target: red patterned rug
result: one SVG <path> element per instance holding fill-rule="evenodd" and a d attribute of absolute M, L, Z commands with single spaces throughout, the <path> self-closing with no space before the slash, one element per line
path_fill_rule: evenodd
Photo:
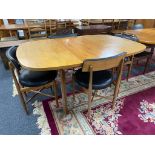
<path fill-rule="evenodd" d="M 87 104 L 83 102 L 87 102 L 87 96 L 82 93 L 76 95 L 76 100 L 77 101 L 73 102 L 72 95 L 68 96 L 68 106 L 71 113 L 65 117 L 63 112 L 61 98 L 59 99 L 60 107 L 58 110 L 55 106 L 55 101 L 47 100 L 40 102 L 39 106 L 37 101 L 34 105 L 35 107 L 34 114 L 40 115 L 38 121 L 38 125 L 42 130 L 42 134 L 69 134 L 84 134 L 107 135 L 115 135 L 119 134 L 128 135 L 149 135 L 155 134 L 155 72 L 150 72 L 145 75 L 141 75 L 136 77 L 131 78 L 128 82 L 126 80 L 122 81 L 121 86 L 121 90 L 115 107 L 112 111 L 111 102 L 104 98 L 100 99 L 96 97 L 94 103 L 93 101 L 91 116 L 89 119 L 87 116 Z M 113 87 L 107 89 L 99 91 L 98 94 L 108 96 L 113 93 Z"/>

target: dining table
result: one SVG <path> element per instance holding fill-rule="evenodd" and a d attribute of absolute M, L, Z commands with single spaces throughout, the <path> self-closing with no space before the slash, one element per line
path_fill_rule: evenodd
<path fill-rule="evenodd" d="M 22 67 L 31 70 L 36 71 L 40 71 L 57 70 L 60 72 L 61 86 L 62 100 L 65 114 L 68 114 L 67 101 L 66 81 L 65 72 L 66 70 L 82 66 L 84 60 L 89 59 L 100 58 L 104 58 L 113 56 L 122 52 L 126 52 L 126 56 L 130 56 L 141 52 L 145 50 L 146 46 L 140 43 L 114 36 L 108 35 L 84 35 L 86 36 L 81 36 L 65 38 L 53 39 L 47 39 L 34 41 L 30 41 L 19 45 L 17 49 L 17 58 Z"/>
<path fill-rule="evenodd" d="M 130 30 L 123 31 L 126 33 L 135 35 L 138 39 L 140 43 L 142 43 L 146 45 L 146 46 L 153 47 L 154 49 L 155 45 L 155 28 L 143 28 L 145 29 Z"/>
<path fill-rule="evenodd" d="M 106 33 L 110 33 L 112 29 L 112 26 L 100 24 L 96 25 L 90 25 L 86 26 L 80 25 L 75 27 L 75 32 L 79 35 L 91 35 L 94 34 L 92 35 L 97 34 Z"/>

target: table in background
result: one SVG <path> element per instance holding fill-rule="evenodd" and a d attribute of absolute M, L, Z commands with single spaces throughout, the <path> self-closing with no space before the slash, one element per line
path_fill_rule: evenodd
<path fill-rule="evenodd" d="M 105 25 L 90 25 L 88 26 L 76 26 L 75 28 L 75 32 L 79 35 L 91 35 L 94 34 L 92 35 L 96 34 L 107 33 L 107 34 L 111 32 L 112 28 L 111 26 Z"/>
<path fill-rule="evenodd" d="M 137 36 L 139 40 L 139 42 L 145 44 L 146 45 L 155 46 L 155 28 L 150 28 L 146 29 L 141 29 L 135 30 L 131 30 L 123 31 L 126 33 L 133 34 Z"/>

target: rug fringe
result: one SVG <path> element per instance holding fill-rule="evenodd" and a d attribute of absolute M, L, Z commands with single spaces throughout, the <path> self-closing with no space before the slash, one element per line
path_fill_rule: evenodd
<path fill-rule="evenodd" d="M 45 112 L 44 111 L 43 107 L 42 102 L 35 101 L 32 105 L 34 106 L 33 113 L 33 114 L 38 116 L 37 121 L 36 123 L 39 129 L 41 129 L 41 133 L 39 134 L 44 135 L 51 135 L 51 130 L 48 124 L 48 123 Z"/>

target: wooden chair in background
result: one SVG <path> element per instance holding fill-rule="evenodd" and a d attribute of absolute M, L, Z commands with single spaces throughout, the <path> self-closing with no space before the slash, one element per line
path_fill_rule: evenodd
<path fill-rule="evenodd" d="M 119 19 L 114 21 L 112 34 L 116 34 L 124 32 L 126 30 L 131 29 L 131 28 L 135 22 L 135 20 L 123 19 Z"/>
<path fill-rule="evenodd" d="M 56 82 L 55 80 L 57 76 L 57 71 L 32 71 L 25 69 L 22 68 L 19 63 L 16 57 L 16 51 L 17 47 L 14 46 L 8 49 L 6 54 L 9 61 L 9 65 L 15 84 L 16 88 L 18 92 L 19 97 L 23 107 L 26 113 L 28 114 L 28 112 L 27 103 L 31 101 L 34 97 L 38 95 L 38 94 L 50 97 L 52 97 L 52 95 L 46 94 L 42 92 L 40 92 L 44 89 L 53 88 L 55 96 L 56 104 L 58 108 L 57 86 Z M 32 98 L 26 99 L 28 98 L 27 94 L 30 92 L 36 93 L 31 97 Z"/>
<path fill-rule="evenodd" d="M 46 21 L 46 29 L 49 37 L 50 36 L 55 35 L 57 30 L 57 20 L 51 19 L 46 19 L 45 23 Z M 49 32 L 49 33 L 48 34 L 48 32 Z"/>
<path fill-rule="evenodd" d="M 102 19 L 102 23 L 103 25 L 107 25 L 112 26 L 112 31 L 114 28 L 114 19 Z"/>
<path fill-rule="evenodd" d="M 134 56 L 127 57 L 125 58 L 124 65 L 127 65 L 128 66 L 127 79 L 128 80 L 130 75 L 133 63 L 133 61 L 137 61 L 138 62 L 139 60 L 146 59 L 146 61 L 144 69 L 143 74 L 145 74 L 147 69 L 148 65 L 149 64 L 153 54 L 152 48 L 151 51 L 144 51 L 138 54 L 132 55 Z M 127 39 L 134 41 L 139 42 L 138 38 L 136 36 L 132 34 L 120 33 L 122 34 L 115 34 L 115 36 Z"/>
<path fill-rule="evenodd" d="M 75 89 L 75 85 L 74 81 L 80 86 L 84 88 L 84 89 L 88 95 L 88 116 L 90 116 L 92 102 L 97 90 L 103 89 L 108 87 L 109 86 L 113 83 L 115 84 L 114 94 L 112 98 L 112 108 L 114 108 L 115 104 L 116 98 L 118 94 L 120 86 L 122 71 L 123 66 L 124 62 L 124 58 L 126 54 L 127 53 L 123 52 L 115 56 L 106 58 L 96 59 L 89 59 L 84 61 L 83 63 L 83 67 L 80 69 L 76 70 L 74 74 L 73 75 L 73 96 L 75 100 L 75 92 L 74 94 Z M 110 69 L 114 69 L 112 68 L 118 68 L 117 72 L 117 76 L 114 78 L 110 70 Z M 114 82 L 115 80 L 113 79 L 116 79 L 116 82 Z M 94 89 L 94 94 L 93 92 Z"/>
<path fill-rule="evenodd" d="M 81 21 L 80 19 L 82 26 L 89 26 L 89 20 L 87 19 L 82 19 Z"/>
<path fill-rule="evenodd" d="M 26 19 L 25 22 L 26 23 L 28 27 L 28 32 L 30 40 L 32 38 L 34 38 L 47 37 L 46 23 L 44 19 Z"/>

